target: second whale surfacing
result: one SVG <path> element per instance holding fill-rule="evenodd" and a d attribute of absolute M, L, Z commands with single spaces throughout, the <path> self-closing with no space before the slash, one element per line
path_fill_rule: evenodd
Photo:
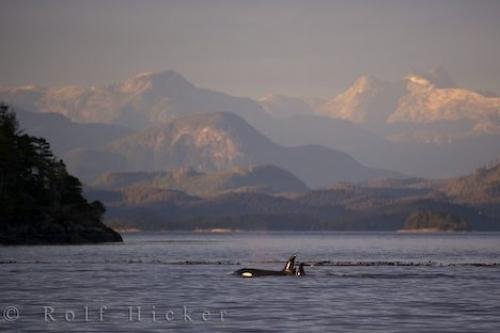
<path fill-rule="evenodd" d="M 295 262 L 296 256 L 294 255 L 288 259 L 283 269 L 279 271 L 271 270 L 260 269 L 250 268 L 243 268 L 238 270 L 233 273 L 234 274 L 241 277 L 248 278 L 267 276 L 301 276 L 305 275 L 303 268 L 303 264 L 301 264 L 298 273 L 295 267 Z"/>

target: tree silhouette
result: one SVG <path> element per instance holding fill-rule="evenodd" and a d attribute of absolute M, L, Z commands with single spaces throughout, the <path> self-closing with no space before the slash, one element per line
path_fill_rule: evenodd
<path fill-rule="evenodd" d="M 2 103 L 0 107 L 0 243 L 39 243 L 44 242 L 75 243 L 114 240 L 121 240 L 120 236 L 101 223 L 101 218 L 105 210 L 103 205 L 99 202 L 88 203 L 82 194 L 82 184 L 77 178 L 69 174 L 63 161 L 56 158 L 51 151 L 49 143 L 43 138 L 30 136 L 20 130 L 15 114 L 9 106 Z"/>

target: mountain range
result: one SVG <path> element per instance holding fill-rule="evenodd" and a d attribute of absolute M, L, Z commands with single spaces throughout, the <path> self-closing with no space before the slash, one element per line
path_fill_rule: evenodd
<path fill-rule="evenodd" d="M 387 168 L 411 175 L 436 178 L 462 175 L 500 156 L 500 98 L 493 93 L 474 91 L 458 87 L 449 74 L 442 67 L 425 73 L 412 73 L 397 81 L 385 81 L 369 75 L 362 76 L 343 92 L 319 104 L 308 104 L 313 114 L 330 118 L 329 126 L 323 117 L 319 117 L 314 125 L 309 126 L 311 116 L 293 115 L 285 119 L 281 116 L 281 122 L 287 131 L 281 130 L 280 125 L 267 125 L 274 128 L 263 130 L 268 136 L 279 143 L 297 141 L 296 137 L 306 137 L 308 141 L 346 151 L 360 161 L 368 165 Z M 282 97 L 273 100 L 274 104 L 270 104 L 267 100 L 263 105 L 268 108 L 272 105 L 274 110 L 279 110 L 295 100 Z M 303 109 L 308 99 L 303 99 L 290 109 Z M 349 128 L 349 134 L 338 135 L 338 127 Z M 302 120 L 301 126 L 294 126 L 298 117 Z M 355 139 L 344 140 L 350 133 Z M 341 124 L 338 120 L 344 120 L 346 124 Z M 330 133 L 326 127 L 331 127 Z"/>
<path fill-rule="evenodd" d="M 60 114 L 54 113 L 47 113 L 29 112 L 17 107 L 15 111 L 22 128 L 26 131 L 33 135 L 46 138 L 52 144 L 52 148 L 60 157 L 69 151 L 79 148 L 92 149 L 102 146 L 114 140 L 130 135 L 134 132 L 126 127 L 111 124 L 93 123 L 77 123 Z"/>
<path fill-rule="evenodd" d="M 311 187 L 323 187 L 341 180 L 350 181 L 358 181 L 380 177 L 397 177 L 397 173 L 365 167 L 344 152 L 316 145 L 285 147 L 274 143 L 251 126 L 243 118 L 231 113 L 202 113 L 177 118 L 162 126 L 149 129 L 115 141 L 106 146 L 107 151 L 125 157 L 132 171 L 172 169 L 189 166 L 201 171 L 219 171 L 238 166 L 250 167 L 265 164 L 272 164 L 290 171 Z"/>
<path fill-rule="evenodd" d="M 383 177 L 401 177 L 398 173 L 385 170 L 366 167 L 344 152 L 317 145 L 286 147 L 275 143 L 259 132 L 238 115 L 231 113 L 218 112 L 210 113 L 195 113 L 174 118 L 168 122 L 139 131 L 134 131 L 114 124 L 76 123 L 59 114 L 47 113 L 35 113 L 18 110 L 21 127 L 27 132 L 46 137 L 54 143 L 55 153 L 63 158 L 69 170 L 87 182 L 91 182 L 101 174 L 112 172 L 151 172 L 172 171 L 184 168 L 189 168 L 202 173 L 222 172 L 239 167 L 248 168 L 263 165 L 274 165 L 290 172 L 312 188 L 329 186 L 338 181 L 359 181 Z"/>
<path fill-rule="evenodd" d="M 116 190 L 131 188 L 152 188 L 182 191 L 192 195 L 209 196 L 217 195 L 229 192 L 244 192 L 273 194 L 280 193 L 302 193 L 309 190 L 307 186 L 290 172 L 271 165 L 265 165 L 249 168 L 236 168 L 229 170 L 210 173 L 202 173 L 190 168 L 183 168 L 169 172 L 131 172 L 119 173 L 113 172 L 103 174 L 90 185 L 95 189 Z"/>
<path fill-rule="evenodd" d="M 471 175 L 457 178 L 434 181 L 416 178 L 410 179 L 387 179 L 355 184 L 351 183 L 339 183 L 330 188 L 308 191 L 299 185 L 300 193 L 275 193 L 255 189 L 251 184 L 258 184 L 260 179 L 270 171 L 268 166 L 256 173 L 262 176 L 247 177 L 255 171 L 249 170 L 237 171 L 230 173 L 209 175 L 190 172 L 159 174 L 146 173 L 108 174 L 86 190 L 86 194 L 91 200 L 103 200 L 108 208 L 107 222 L 115 228 L 153 230 L 187 230 L 223 228 L 245 230 L 396 230 L 404 228 L 405 220 L 416 214 L 431 215 L 447 214 L 465 221 L 472 230 L 500 230 L 498 204 L 500 199 L 499 182 L 500 164 L 477 170 Z M 271 168 L 274 179 L 281 179 L 282 184 L 299 183 L 288 175 L 284 178 L 281 171 Z M 238 173 L 243 175 L 244 182 L 237 185 L 226 180 L 234 178 Z M 204 187 L 213 189 L 211 193 L 193 193 Z M 203 187 L 192 186 L 203 182 Z M 243 184 L 251 188 L 238 187 Z M 266 184 L 274 183 L 266 179 Z"/>
<path fill-rule="evenodd" d="M 377 132 L 397 133 L 390 137 L 394 140 L 403 139 L 425 142 L 448 142 L 468 136 L 486 134 L 500 134 L 499 122 L 500 118 L 500 98 L 457 87 L 449 74 L 442 68 L 438 68 L 427 73 L 416 74 L 412 73 L 406 76 L 402 80 L 394 82 L 384 81 L 372 76 L 362 76 L 350 87 L 342 93 L 329 100 L 318 108 L 318 112 L 334 118 L 346 119 L 365 126 Z M 396 126 L 400 124 L 411 124 L 416 128 L 405 136 L 398 133 L 401 129 Z M 449 126 L 447 130 L 443 127 L 436 127 L 433 133 L 431 124 L 439 125 L 447 122 L 459 124 L 453 128 L 457 130 L 452 132 L 453 126 Z"/>
<path fill-rule="evenodd" d="M 188 164 L 207 164 L 195 166 L 207 171 L 238 165 L 275 164 L 283 168 L 282 161 L 290 161 L 298 165 L 297 160 L 325 154 L 330 157 L 332 151 L 343 151 L 364 165 L 379 169 L 393 170 L 401 174 L 423 177 L 446 177 L 462 175 L 500 156 L 500 99 L 494 94 L 460 88 L 443 68 L 424 73 L 412 73 L 395 82 L 382 80 L 368 75 L 362 76 L 343 92 L 329 99 L 313 98 L 301 98 L 272 94 L 257 100 L 229 95 L 198 87 L 174 71 L 150 72 L 108 85 L 88 87 L 75 86 L 55 87 L 40 87 L 31 85 L 18 87 L 0 87 L 0 99 L 24 110 L 46 113 L 57 113 L 66 117 L 51 121 L 56 127 L 44 129 L 32 122 L 26 126 L 27 130 L 58 137 L 57 131 L 63 132 L 68 119 L 72 121 L 71 128 L 86 128 L 95 135 L 80 134 L 60 140 L 53 140 L 56 152 L 68 157 L 70 169 L 93 175 L 103 171 L 137 171 L 136 165 L 144 162 L 129 155 L 131 150 L 145 148 L 139 144 L 134 148 L 126 138 L 132 136 L 140 141 L 176 132 L 171 128 L 190 121 L 197 122 L 200 114 L 231 113 L 240 116 L 248 124 L 274 144 L 283 147 L 273 159 L 268 158 L 272 145 L 259 152 L 245 150 L 242 154 L 223 156 L 231 150 L 214 155 L 208 160 L 198 154 L 211 154 L 219 148 L 230 149 L 229 145 L 217 140 L 204 146 L 203 150 L 189 151 L 197 146 L 186 135 L 171 148 L 151 149 L 145 159 L 151 162 L 147 169 L 158 171 L 158 163 L 171 154 L 168 149 L 187 149 L 187 155 L 179 160 L 161 166 L 161 170 L 185 166 L 180 161 L 192 161 Z M 328 186 L 335 180 L 361 180 L 381 173 L 367 174 L 358 170 L 352 175 L 334 175 L 323 179 L 326 169 L 316 176 L 316 171 L 297 166 L 293 171 L 288 164 L 285 168 L 290 170 L 311 186 Z M 218 139 L 205 133 L 204 142 Z M 80 164 L 93 159 L 97 159 L 93 166 Z M 302 146 L 300 153 L 294 146 Z M 136 154 L 147 154 L 136 150 Z M 339 173 L 335 167 L 332 173 Z M 325 169 L 335 165 L 325 165 Z"/>
<path fill-rule="evenodd" d="M 50 87 L 48 88 L 31 85 L 16 87 L 0 87 L 0 99 L 19 108 L 34 111 L 59 113 L 76 122 L 89 123 L 102 123 L 122 125 L 135 129 L 143 129 L 158 123 L 166 122 L 180 115 L 203 112 L 232 112 L 251 119 L 264 112 L 256 102 L 248 98 L 235 97 L 222 93 L 200 88 L 187 81 L 183 76 L 172 70 L 167 70 L 157 73 L 142 73 L 123 81 L 102 86 L 83 87 L 79 86 Z"/>

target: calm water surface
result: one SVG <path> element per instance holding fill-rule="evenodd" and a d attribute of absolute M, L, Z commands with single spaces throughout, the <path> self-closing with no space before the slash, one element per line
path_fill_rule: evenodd
<path fill-rule="evenodd" d="M 246 233 L 224 234 L 172 233 L 138 233 L 125 235 L 123 244 L 75 246 L 0 247 L 0 331 L 44 332 L 48 331 L 73 332 L 305 332 L 500 332 L 500 233 L 489 233 L 412 235 L 391 233 Z M 280 269 L 290 254 L 298 254 L 298 259 L 316 266 L 306 267 L 307 277 L 273 277 L 242 279 L 229 273 L 244 266 Z M 138 321 L 138 306 L 142 315 Z"/>

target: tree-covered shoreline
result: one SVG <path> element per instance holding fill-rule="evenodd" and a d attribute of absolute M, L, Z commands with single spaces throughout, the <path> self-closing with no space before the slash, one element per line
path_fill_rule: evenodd
<path fill-rule="evenodd" d="M 69 174 L 63 161 L 56 158 L 51 151 L 50 144 L 43 138 L 30 136 L 21 131 L 14 112 L 8 105 L 0 104 L 0 244 L 75 244 L 122 241 L 121 236 L 100 221 L 105 210 L 103 203 L 96 201 L 89 203 L 82 195 L 82 184 L 77 178 Z"/>
<path fill-rule="evenodd" d="M 403 231 L 471 231 L 471 226 L 465 220 L 453 214 L 444 212 L 420 211 L 409 216 L 404 225 Z"/>

